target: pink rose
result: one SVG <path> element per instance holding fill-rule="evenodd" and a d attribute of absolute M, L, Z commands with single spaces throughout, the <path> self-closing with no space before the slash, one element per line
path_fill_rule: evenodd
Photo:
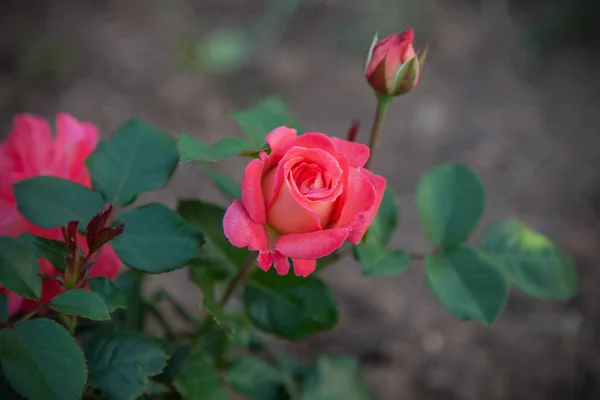
<path fill-rule="evenodd" d="M 262 151 L 260 157 L 250 162 L 246 168 L 242 184 L 242 201 L 235 200 L 226 211 L 223 222 L 225 236 L 233 245 L 259 251 L 258 266 L 266 271 L 273 265 L 280 275 L 286 275 L 290 268 L 288 257 L 293 260 L 295 275 L 306 277 L 315 270 L 317 259 L 329 255 L 346 241 L 358 244 L 378 211 L 386 184 L 385 179 L 362 168 L 369 157 L 369 148 L 365 145 L 311 132 L 298 136 L 295 130 L 282 126 L 269 133 L 266 138 L 271 150 L 269 155 Z"/>
<path fill-rule="evenodd" d="M 76 182 L 89 188 L 91 184 L 89 173 L 83 162 L 95 148 L 99 139 L 96 126 L 86 122 L 80 122 L 68 114 L 60 113 L 55 118 L 56 137 L 52 136 L 50 125 L 45 119 L 27 114 L 15 115 L 13 129 L 4 142 L 0 144 L 0 235 L 15 237 L 24 232 L 51 239 L 62 240 L 61 228 L 51 229 L 41 228 L 29 222 L 19 213 L 13 191 L 13 185 L 21 180 L 41 175 L 55 176 Z M 105 276 L 113 280 L 118 273 L 121 264 L 111 247 L 105 245 L 89 276 Z M 29 300 L 25 300 L 1 287 L 0 292 L 6 293 L 9 300 L 9 316 L 20 310 L 25 312 L 35 307 L 37 303 Z M 42 301 L 48 301 L 63 290 L 55 280 L 45 278 L 42 288 Z M 55 275 L 57 271 L 47 260 L 39 260 L 41 274 Z M 85 239 L 81 236 L 77 243 L 85 244 Z"/>

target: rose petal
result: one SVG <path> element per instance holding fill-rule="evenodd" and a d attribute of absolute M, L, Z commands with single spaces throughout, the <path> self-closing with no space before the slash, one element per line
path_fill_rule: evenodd
<path fill-rule="evenodd" d="M 358 168 L 364 166 L 367 161 L 369 157 L 370 153 L 369 147 L 365 145 L 360 143 L 352 142 L 335 137 L 331 137 L 331 139 L 336 148 L 338 152 L 345 156 L 348 160 L 351 167 Z"/>
<path fill-rule="evenodd" d="M 267 271 L 269 270 L 274 261 L 274 254 L 270 251 L 260 251 L 258 256 L 257 259 L 257 264 L 262 270 Z"/>
<path fill-rule="evenodd" d="M 17 312 L 18 312 L 21 306 L 23 301 L 22 297 L 5 289 L 0 286 L 0 293 L 5 295 L 8 302 L 8 316 L 9 318 Z"/>
<path fill-rule="evenodd" d="M 308 233 L 283 235 L 278 238 L 274 249 L 289 257 L 307 260 L 314 260 L 329 255 L 343 244 L 349 234 L 347 230 L 342 228 L 330 229 Z"/>
<path fill-rule="evenodd" d="M 265 202 L 262 190 L 262 183 L 263 169 L 264 165 L 262 159 L 253 159 L 247 166 L 241 184 L 242 193 L 241 198 L 243 204 L 251 219 L 260 224 L 266 224 L 265 207 Z"/>
<path fill-rule="evenodd" d="M 363 171 L 355 168 L 349 168 L 348 187 L 344 194 L 344 200 L 340 215 L 333 225 L 336 228 L 346 228 L 353 230 L 363 225 L 366 220 L 366 213 L 371 210 L 376 200 L 376 194 L 373 185 Z"/>
<path fill-rule="evenodd" d="M 48 122 L 43 118 L 27 114 L 19 114 L 13 118 L 13 128 L 8 137 L 3 145 L 7 150 L 12 160 L 12 164 L 13 172 L 18 172 L 22 174 L 21 180 L 27 178 L 41 174 L 48 174 L 53 162 L 53 139 Z"/>
<path fill-rule="evenodd" d="M 223 219 L 223 226 L 225 235 L 232 245 L 242 248 L 247 247 L 251 250 L 268 250 L 268 240 L 265 227 L 253 221 L 248 215 L 242 203 L 238 200 L 235 200 L 227 209 Z"/>
<path fill-rule="evenodd" d="M 57 136 L 55 142 L 55 161 L 54 172 L 57 176 L 61 176 L 89 187 L 89 175 L 87 169 L 84 164 L 85 159 L 92 153 L 96 146 L 98 141 L 98 128 L 89 122 L 81 122 L 67 113 L 58 113 L 56 119 L 56 128 Z"/>
<path fill-rule="evenodd" d="M 284 153 L 280 150 L 288 145 L 286 143 L 292 142 L 297 136 L 297 130 L 284 126 L 280 126 L 269 133 L 265 138 L 266 142 L 268 143 L 271 150 L 270 155 L 265 161 L 265 171 L 267 171 L 277 163 Z"/>
<path fill-rule="evenodd" d="M 265 170 L 267 170 L 277 164 L 292 147 L 301 147 L 319 149 L 329 153 L 335 153 L 335 148 L 329 137 L 321 133 L 315 132 L 308 132 L 296 137 L 294 140 L 287 141 L 280 146 L 279 145 L 276 151 L 272 151 L 268 161 L 268 165 Z"/>
<path fill-rule="evenodd" d="M 386 186 L 386 180 L 382 177 L 374 174 L 367 170 L 361 170 L 362 174 L 368 178 L 374 189 L 375 193 L 375 200 L 369 210 L 362 215 L 364 219 L 360 225 L 349 232 L 350 234 L 347 240 L 353 244 L 357 245 L 361 240 L 377 213 L 379 209 Z"/>
<path fill-rule="evenodd" d="M 275 252 L 274 263 L 274 267 L 275 269 L 279 275 L 287 275 L 289 271 L 290 267 L 290 265 L 288 257 L 278 252 Z"/>
<path fill-rule="evenodd" d="M 293 258 L 292 260 L 293 262 L 294 272 L 296 276 L 306 277 L 315 271 L 316 267 L 316 260 L 308 260 Z"/>

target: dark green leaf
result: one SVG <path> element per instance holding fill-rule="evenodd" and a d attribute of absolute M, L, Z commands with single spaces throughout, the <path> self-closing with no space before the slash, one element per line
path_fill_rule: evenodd
<path fill-rule="evenodd" d="M 362 271 L 364 275 L 386 276 L 392 276 L 403 272 L 409 265 L 410 259 L 409 255 L 404 251 L 388 249 L 387 245 L 396 227 L 398 218 L 398 205 L 396 197 L 392 190 L 388 187 L 385 192 L 379 210 L 362 242 L 356 248 L 356 254 L 362 266 Z"/>
<path fill-rule="evenodd" d="M 121 206 L 131 203 L 139 193 L 156 190 L 165 186 L 168 182 L 178 163 L 179 157 L 174 140 L 169 136 L 141 120 L 133 118 L 125 122 L 110 138 L 99 143 L 95 151 L 86 161 L 91 176 L 93 187 L 102 193 L 106 202 Z"/>
<path fill-rule="evenodd" d="M 228 396 L 221 382 L 218 370 L 210 358 L 200 352 L 194 352 L 189 358 L 183 371 L 174 382 L 175 387 L 184 400 L 228 400 Z"/>
<path fill-rule="evenodd" d="M 182 132 L 177 142 L 177 148 L 180 154 L 180 162 L 186 162 L 194 160 L 213 162 L 223 161 L 228 159 L 240 152 L 251 148 L 245 139 L 237 138 L 232 138 L 224 139 L 212 145 L 206 145 Z"/>
<path fill-rule="evenodd" d="M 376 216 L 370 226 L 368 236 L 385 246 L 387 245 L 397 225 L 398 217 L 398 201 L 394 192 L 388 186 L 385 191 L 379 210 Z"/>
<path fill-rule="evenodd" d="M 299 130 L 297 123 L 292 118 L 289 111 L 285 105 L 280 99 L 271 97 L 263 100 L 252 108 L 245 110 L 234 111 L 230 113 L 246 136 L 251 146 L 258 148 L 262 147 L 265 143 L 264 137 L 274 129 L 283 125 Z"/>
<path fill-rule="evenodd" d="M 101 195 L 75 182 L 49 176 L 38 176 L 18 182 L 14 187 L 14 194 L 18 204 L 18 209 L 30 222 L 43 228 L 56 228 L 65 225 L 71 221 L 79 221 L 81 225 L 85 226 L 93 216 L 102 210 L 104 205 Z"/>
<path fill-rule="evenodd" d="M 319 356 L 307 374 L 303 387 L 301 400 L 374 400 L 374 397 L 362 376 L 358 363 L 353 359 L 345 357 L 331 357 Z"/>
<path fill-rule="evenodd" d="M 362 266 L 362 272 L 364 275 L 385 276 L 392 276 L 404 272 L 409 265 L 410 261 L 410 257 L 408 253 L 400 250 L 391 250 L 385 247 L 374 238 L 369 235 L 365 243 L 359 244 L 356 249 L 357 254 Z"/>
<path fill-rule="evenodd" d="M 0 322 L 6 322 L 8 319 L 9 307 L 8 300 L 7 296 L 3 293 L 0 293 Z"/>
<path fill-rule="evenodd" d="M 74 289 L 63 292 L 51 300 L 48 305 L 50 308 L 67 315 L 74 315 L 93 320 L 106 320 L 110 319 L 109 313 L 106 305 L 102 298 L 95 293 L 82 289 Z"/>
<path fill-rule="evenodd" d="M 29 246 L 31 250 L 35 253 L 37 258 L 46 259 L 61 272 L 65 272 L 67 267 L 65 258 L 68 253 L 67 248 L 65 243 L 61 241 L 48 239 L 32 235 L 28 233 L 23 233 L 17 238 L 23 243 Z"/>
<path fill-rule="evenodd" d="M 184 266 L 194 255 L 197 249 L 203 242 L 202 235 L 185 221 L 182 216 L 163 205 L 158 203 L 153 203 L 127 211 L 117 217 L 117 223 L 125 224 L 125 232 L 111 241 L 112 247 L 123 262 L 131 268 L 148 273 L 160 273 L 170 271 Z"/>
<path fill-rule="evenodd" d="M 30 299 L 39 299 L 41 292 L 41 280 L 39 266 L 35 255 L 28 246 L 16 239 L 11 237 L 0 237 L 0 285 L 10 291 Z"/>
<path fill-rule="evenodd" d="M 203 232 L 206 243 L 197 252 L 192 264 L 201 268 L 208 268 L 215 279 L 226 279 L 234 275 L 240 266 L 248 256 L 248 250 L 235 247 L 229 243 L 223 232 L 223 218 L 226 211 L 220 206 L 204 202 L 197 200 L 181 200 L 178 207 L 178 212 L 189 222 L 198 229 Z"/>
<path fill-rule="evenodd" d="M 240 184 L 228 176 L 215 169 L 205 165 L 201 165 L 199 168 L 202 172 L 206 172 L 210 177 L 214 183 L 217 188 L 226 196 L 231 199 L 241 199 L 241 191 Z"/>
<path fill-rule="evenodd" d="M 127 309 L 116 309 L 111 317 L 112 323 L 117 331 L 138 332 L 144 329 L 145 313 L 147 309 L 144 305 L 142 290 L 144 279 L 147 275 L 132 269 L 123 271 L 112 283 L 125 294 L 127 301 Z"/>
<path fill-rule="evenodd" d="M 109 313 L 111 313 L 118 308 L 126 309 L 127 305 L 127 297 L 125 293 L 118 288 L 107 278 L 102 276 L 98 276 L 90 279 L 87 281 L 91 290 L 103 299 Z"/>
<path fill-rule="evenodd" d="M 450 249 L 460 244 L 467 238 L 478 222 L 483 212 L 485 204 L 485 192 L 478 175 L 466 166 L 461 164 L 446 164 L 430 170 L 419 182 L 416 195 L 416 199 L 419 216 L 429 242 L 440 249 Z"/>
<path fill-rule="evenodd" d="M 484 254 L 466 246 L 462 246 L 445 255 L 428 254 L 425 259 L 428 283 L 432 291 L 443 305 L 456 317 L 460 319 L 474 319 L 490 326 L 502 311 L 506 304 L 508 295 L 508 284 L 505 278 Z"/>
<path fill-rule="evenodd" d="M 101 391 L 105 397 L 115 400 L 128 400 L 135 399 L 142 395 L 148 384 L 148 377 L 159 374 L 165 366 L 167 360 L 167 356 L 163 349 L 152 339 L 140 334 L 119 334 L 114 333 L 97 336 L 91 340 L 87 347 L 86 354 L 89 367 L 89 385 Z"/>
<path fill-rule="evenodd" d="M 227 380 L 234 389 L 241 394 L 255 400 L 278 400 L 277 396 L 283 383 L 284 377 L 282 373 L 266 362 L 261 359 L 254 357 L 246 356 L 235 361 L 229 368 L 227 372 Z"/>
<path fill-rule="evenodd" d="M 574 296 L 577 291 L 577 272 L 573 263 L 552 241 L 540 234 L 532 231 L 516 219 L 509 218 L 498 222 L 489 227 L 484 235 L 481 248 L 508 278 L 510 282 L 524 292 L 541 299 L 548 300 L 565 300 Z"/>
<path fill-rule="evenodd" d="M 190 355 L 190 345 L 174 341 L 170 342 L 164 341 L 160 344 L 167 353 L 169 358 L 167 364 L 161 374 L 155 377 L 157 381 L 170 384 L 182 371 Z"/>
<path fill-rule="evenodd" d="M 30 400 L 75 400 L 79 398 L 83 391 L 86 380 L 87 370 L 84 357 L 81 350 L 75 341 L 61 325 L 48 319 L 40 318 L 18 324 L 13 328 L 7 328 L 0 330 L 0 356 L 4 377 L 20 395 Z"/>
<path fill-rule="evenodd" d="M 292 275 L 280 276 L 273 270 L 267 272 L 257 271 L 253 276 L 244 289 L 243 298 L 246 309 L 252 323 L 258 328 L 287 339 L 296 340 L 302 340 L 318 332 L 330 329 L 337 323 L 338 317 L 337 306 L 333 295 L 325 283 L 313 275 L 306 278 L 298 277 Z"/>

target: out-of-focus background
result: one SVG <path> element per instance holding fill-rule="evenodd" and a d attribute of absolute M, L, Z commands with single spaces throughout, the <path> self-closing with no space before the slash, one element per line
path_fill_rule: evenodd
<path fill-rule="evenodd" d="M 0 5 L 0 126 L 3 137 L 9 130 L 13 113 L 26 112 L 50 116 L 61 110 L 97 124 L 105 136 L 131 116 L 140 116 L 173 135 L 186 132 L 206 143 L 241 134 L 222 111 L 249 107 L 265 96 L 276 95 L 284 99 L 303 128 L 343 137 L 354 117 L 364 122 L 359 140 L 366 141 L 375 101 L 363 77 L 364 55 L 376 30 L 382 35 L 414 26 L 417 49 L 429 44 L 429 54 L 419 87 L 393 103 L 373 169 L 387 178 L 401 200 L 401 225 L 394 239 L 394 245 L 419 252 L 427 247 L 418 223 L 412 194 L 419 176 L 432 165 L 453 160 L 465 162 L 482 173 L 489 195 L 484 224 L 503 216 L 515 216 L 555 240 L 575 257 L 581 273 L 581 295 L 568 303 L 547 304 L 513 292 L 507 309 L 491 329 L 455 320 L 439 305 L 427 288 L 421 263 L 415 262 L 404 275 L 388 279 L 362 277 L 357 263 L 345 258 L 325 273 L 342 306 L 341 324 L 305 343 L 286 346 L 307 361 L 317 353 L 357 355 L 378 399 L 516 400 L 600 399 L 600 240 L 600 88 L 598 84 L 600 28 L 600 7 L 597 0 L 218 0 L 4 0 Z M 168 188 L 139 200 L 160 200 L 174 206 L 178 197 L 202 197 L 225 202 L 193 164 L 184 164 Z M 182 272 L 154 277 L 152 287 L 165 287 L 197 312 L 201 296 Z M 243 161 L 228 163 L 223 170 L 240 179 Z"/>

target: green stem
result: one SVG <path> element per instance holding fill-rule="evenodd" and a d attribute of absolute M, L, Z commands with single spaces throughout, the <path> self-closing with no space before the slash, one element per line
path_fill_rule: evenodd
<path fill-rule="evenodd" d="M 244 262 L 233 279 L 228 284 L 219 302 L 219 307 L 224 307 L 234 292 L 236 288 L 244 282 L 249 275 L 256 262 L 256 253 L 252 252 Z M 198 332 L 198 337 L 202 336 L 210 329 L 214 322 L 214 318 L 211 316 L 207 316 L 204 320 Z"/>
<path fill-rule="evenodd" d="M 28 313 L 12 324 L 10 325 L 15 325 L 24 322 L 28 320 L 34 316 L 39 312 L 45 308 L 45 304 L 39 304 L 35 309 Z"/>
<path fill-rule="evenodd" d="M 76 329 L 77 323 L 77 317 L 61 313 L 58 313 L 58 317 L 65 326 L 68 332 L 72 335 L 74 334 Z"/>
<path fill-rule="evenodd" d="M 226 288 L 224 293 L 219 303 L 220 307 L 223 307 L 227 302 L 237 287 L 246 280 L 250 272 L 256 263 L 256 253 L 251 253 L 241 266 L 236 275 L 230 282 Z"/>
<path fill-rule="evenodd" d="M 374 158 L 375 153 L 379 146 L 380 142 L 380 133 L 387 110 L 392 98 L 389 96 L 377 95 L 377 107 L 371 131 L 369 144 L 370 152 L 370 157 L 365 165 L 365 169 L 369 168 Z"/>

